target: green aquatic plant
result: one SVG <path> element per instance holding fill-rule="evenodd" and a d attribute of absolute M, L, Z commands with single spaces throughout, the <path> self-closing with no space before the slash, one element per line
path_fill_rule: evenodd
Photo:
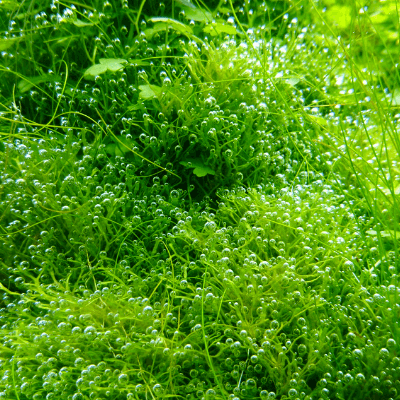
<path fill-rule="evenodd" d="M 70 3 L 41 0 L 33 2 L 2 1 L 0 10 L 0 399 L 31 400 L 134 400 L 166 398 L 194 400 L 240 399 L 291 400 L 398 399 L 400 394 L 398 206 L 399 112 L 397 66 L 393 58 L 398 21 L 396 3 L 256 1 L 102 1 Z"/>

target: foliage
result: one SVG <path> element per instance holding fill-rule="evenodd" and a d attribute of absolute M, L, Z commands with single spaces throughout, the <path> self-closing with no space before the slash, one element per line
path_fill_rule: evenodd
<path fill-rule="evenodd" d="M 11 0 L 0 2 L 0 293 L 0 399 L 34 400 L 177 399 L 336 399 L 400 399 L 400 386 L 399 185 L 399 74 L 395 60 L 399 21 L 397 2 L 288 1 L 197 1 L 179 0 L 163 3 L 134 0 L 68 3 L 43 0 L 19 3 Z"/>

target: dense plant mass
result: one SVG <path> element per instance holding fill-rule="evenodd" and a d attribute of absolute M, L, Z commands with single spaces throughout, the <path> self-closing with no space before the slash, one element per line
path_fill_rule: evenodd
<path fill-rule="evenodd" d="M 400 303 L 399 260 L 400 134 L 399 6 L 395 0 L 250 1 L 118 0 L 69 2 L 40 0 L 21 2 L 9 0 L 0 2 L 0 399 L 33 400 L 255 399 L 270 400 L 391 400 L 400 399 Z"/>

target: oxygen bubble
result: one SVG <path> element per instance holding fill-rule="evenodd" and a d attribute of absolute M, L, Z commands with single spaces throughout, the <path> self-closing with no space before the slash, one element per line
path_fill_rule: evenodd
<path fill-rule="evenodd" d="M 355 358 L 358 359 L 363 356 L 363 353 L 361 349 L 354 349 L 352 353 Z"/>
<path fill-rule="evenodd" d="M 188 285 L 188 284 L 187 280 L 183 280 L 180 282 L 180 286 L 182 289 L 186 289 Z"/>
<path fill-rule="evenodd" d="M 298 352 L 300 355 L 304 355 L 307 351 L 307 349 L 306 345 L 302 344 L 301 343 L 298 347 Z"/>
<path fill-rule="evenodd" d="M 301 326 L 301 327 L 306 325 L 306 320 L 302 317 L 300 317 L 297 321 L 298 325 Z"/>
<path fill-rule="evenodd" d="M 254 368 L 255 372 L 257 373 L 261 373 L 262 371 L 262 365 L 260 364 L 256 364 Z M 262 351 L 262 352 L 265 350 L 261 349 L 260 348 L 259 352 Z"/>
<path fill-rule="evenodd" d="M 215 222 L 214 221 L 210 221 L 206 223 L 205 226 L 206 231 L 211 232 L 215 232 L 217 228 L 217 226 Z"/>
<path fill-rule="evenodd" d="M 193 379 L 196 378 L 198 375 L 198 371 L 195 369 L 190 370 L 190 373 L 189 373 L 192 379 L 193 377 Z"/>
<path fill-rule="evenodd" d="M 76 335 L 76 336 L 80 334 L 81 334 L 82 330 L 79 326 L 74 326 L 76 327 L 73 327 L 71 331 L 72 335 Z"/>
<path fill-rule="evenodd" d="M 153 308 L 150 306 L 145 306 L 143 309 L 143 315 L 148 316 L 146 317 L 152 316 L 153 312 Z"/>
<path fill-rule="evenodd" d="M 247 379 L 246 384 L 245 384 L 248 390 L 249 389 L 255 389 L 257 386 L 256 381 L 253 379 Z"/>
<path fill-rule="evenodd" d="M 363 384 L 365 381 L 365 377 L 362 373 L 358 373 L 355 378 L 356 382 L 360 384 Z"/>
<path fill-rule="evenodd" d="M 168 77 L 167 77 L 163 79 L 163 85 L 168 87 L 171 86 L 171 79 Z"/>
<path fill-rule="evenodd" d="M 260 393 L 260 399 L 263 400 L 268 400 L 268 392 L 266 390 L 262 390 Z"/>
<path fill-rule="evenodd" d="M 145 387 L 141 384 L 137 384 L 135 387 L 135 392 L 138 393 L 143 393 L 145 391 Z"/>
<path fill-rule="evenodd" d="M 231 149 L 227 149 L 225 152 L 225 156 L 228 158 L 231 158 L 233 155 L 233 151 Z"/>
<path fill-rule="evenodd" d="M 348 373 L 344 375 L 344 380 L 346 383 L 350 383 L 354 378 L 353 377 L 350 373 Z"/>
<path fill-rule="evenodd" d="M 294 398 L 296 397 L 298 393 L 296 389 L 293 388 L 289 390 L 288 393 L 289 398 Z"/>
<path fill-rule="evenodd" d="M 160 384 L 156 384 L 153 386 L 153 390 L 154 394 L 158 395 L 158 396 L 162 394 L 163 393 L 163 389 L 161 385 Z"/>
<path fill-rule="evenodd" d="M 208 98 L 204 100 L 204 104 L 205 108 L 209 108 L 209 109 L 215 106 L 216 104 L 216 99 L 213 97 L 212 96 L 208 97 Z"/>
<path fill-rule="evenodd" d="M 216 392 L 212 389 L 208 389 L 205 394 L 205 399 L 208 400 L 214 400 L 216 395 Z"/>
<path fill-rule="evenodd" d="M 171 198 L 174 199 L 178 199 L 179 197 L 179 192 L 176 190 L 171 190 L 170 195 Z"/>
<path fill-rule="evenodd" d="M 93 326 L 89 326 L 85 328 L 84 333 L 85 337 L 92 340 L 96 337 L 97 331 Z"/>
<path fill-rule="evenodd" d="M 191 134 L 189 137 L 189 140 L 191 144 L 193 144 L 197 142 L 198 140 L 197 136 L 195 134 Z"/>
<path fill-rule="evenodd" d="M 270 324 L 271 328 L 272 329 L 274 330 L 278 328 L 279 326 L 279 322 L 276 320 L 272 320 Z"/>
<path fill-rule="evenodd" d="M 381 348 L 379 352 L 379 354 L 380 358 L 384 359 L 388 359 L 390 354 L 388 349 L 384 348 Z"/>
<path fill-rule="evenodd" d="M 124 385 L 128 383 L 129 382 L 129 378 L 127 374 L 120 374 L 118 378 L 118 383 L 122 385 Z"/>

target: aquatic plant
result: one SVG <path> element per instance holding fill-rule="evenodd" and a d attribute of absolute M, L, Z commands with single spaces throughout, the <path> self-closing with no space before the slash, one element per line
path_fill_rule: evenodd
<path fill-rule="evenodd" d="M 179 399 L 303 399 L 398 399 L 400 390 L 399 269 L 399 79 L 394 56 L 399 21 L 396 3 L 331 2 L 251 1 L 102 1 L 71 3 L 41 1 L 31 2 L 0 2 L 0 237 L 0 399 L 32 400 Z"/>

